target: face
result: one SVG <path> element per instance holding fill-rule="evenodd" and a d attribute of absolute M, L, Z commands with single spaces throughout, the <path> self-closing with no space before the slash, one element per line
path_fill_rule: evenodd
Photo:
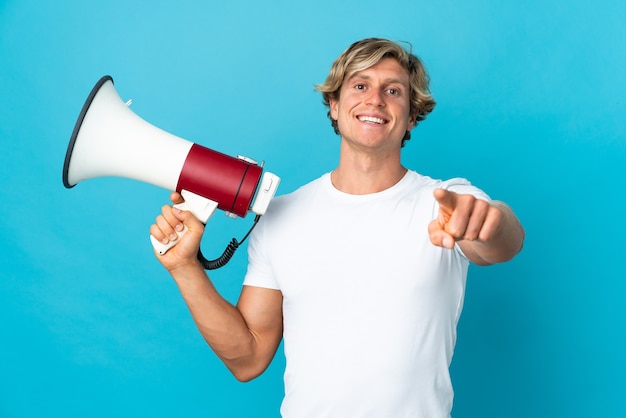
<path fill-rule="evenodd" d="M 331 117 L 337 121 L 342 140 L 354 146 L 372 148 L 388 148 L 399 149 L 406 131 L 414 128 L 415 120 L 409 115 L 410 103 L 409 73 L 393 58 L 385 58 L 375 65 L 355 74 L 349 79 L 345 80 L 340 90 L 339 99 L 329 101 Z"/>

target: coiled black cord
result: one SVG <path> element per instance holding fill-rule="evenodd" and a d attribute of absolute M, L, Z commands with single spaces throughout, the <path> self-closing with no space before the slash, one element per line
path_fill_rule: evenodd
<path fill-rule="evenodd" d="M 234 238 L 229 243 L 221 256 L 214 260 L 207 260 L 202 253 L 201 248 L 198 249 L 197 258 L 200 262 L 202 266 L 205 270 L 212 270 L 220 268 L 226 265 L 230 260 L 238 248 L 248 237 L 260 219 L 261 215 L 257 215 L 252 226 L 240 242 Z"/>

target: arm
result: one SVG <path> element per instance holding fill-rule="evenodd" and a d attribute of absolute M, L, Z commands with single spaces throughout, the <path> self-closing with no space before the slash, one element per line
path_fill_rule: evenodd
<path fill-rule="evenodd" d="M 480 265 L 488 265 L 507 261 L 511 259 L 522 249 L 525 233 L 521 224 L 511 209 L 504 203 L 495 201 L 489 202 L 475 198 L 473 195 L 457 193 L 442 189 L 436 189 L 434 195 L 439 204 L 439 213 L 437 218 L 430 223 L 429 228 L 430 237 L 433 244 L 446 248 L 453 248 L 456 242 L 471 262 Z"/>
<path fill-rule="evenodd" d="M 189 229 L 179 243 L 163 255 L 155 253 L 158 259 L 170 273 L 176 282 L 198 328 L 205 340 L 238 380 L 248 381 L 260 375 L 270 363 L 282 338 L 282 295 L 280 291 L 248 286 L 243 287 L 238 303 L 235 307 L 219 295 L 196 257 L 204 227 L 190 212 L 180 211 L 169 206 L 164 206 L 161 213 L 149 231 L 157 240 L 166 240 L 169 235 L 181 230 L 184 223 Z M 175 192 L 172 197 L 173 203 L 179 203 L 182 198 Z"/>

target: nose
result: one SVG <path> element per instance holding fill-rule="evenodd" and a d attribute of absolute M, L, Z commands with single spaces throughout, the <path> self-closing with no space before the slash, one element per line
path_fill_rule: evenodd
<path fill-rule="evenodd" d="M 366 98 L 366 104 L 378 107 L 384 106 L 384 97 L 382 92 L 378 89 L 371 89 L 369 92 L 368 96 Z"/>

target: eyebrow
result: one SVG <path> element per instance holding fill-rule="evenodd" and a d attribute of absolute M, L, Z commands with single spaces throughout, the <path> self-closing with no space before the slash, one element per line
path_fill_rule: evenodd
<path fill-rule="evenodd" d="M 368 75 L 365 75 L 359 72 L 357 72 L 348 79 L 348 81 L 359 78 L 367 80 L 371 79 L 372 77 Z M 383 81 L 387 84 L 394 83 L 405 85 L 403 81 L 397 78 L 388 78 Z M 409 84 L 407 80 L 407 85 Z"/>

